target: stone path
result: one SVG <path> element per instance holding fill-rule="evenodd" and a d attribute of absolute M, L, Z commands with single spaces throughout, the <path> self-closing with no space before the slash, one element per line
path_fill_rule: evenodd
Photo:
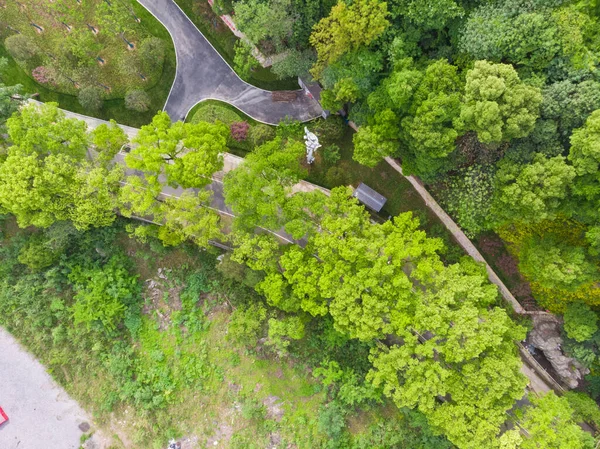
<path fill-rule="evenodd" d="M 302 121 L 308 121 L 321 115 L 322 110 L 318 102 L 299 91 L 296 100 L 289 102 L 273 102 L 271 92 L 255 87 L 241 80 L 228 64 L 173 0 L 137 0 L 141 4 L 163 24 L 172 37 L 176 51 L 177 63 L 176 76 L 164 109 L 169 114 L 173 121 L 184 120 L 190 110 L 195 104 L 208 99 L 220 100 L 229 103 L 256 120 L 270 124 L 277 124 L 286 117 Z"/>

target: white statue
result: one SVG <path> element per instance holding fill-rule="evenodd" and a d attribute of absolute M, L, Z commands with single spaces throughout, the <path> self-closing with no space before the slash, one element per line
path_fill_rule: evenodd
<path fill-rule="evenodd" d="M 321 145 L 318 140 L 318 137 L 313 133 L 309 131 L 307 127 L 304 127 L 305 133 L 304 139 L 307 151 L 307 163 L 311 165 L 315 158 L 314 155 L 315 152 Z"/>

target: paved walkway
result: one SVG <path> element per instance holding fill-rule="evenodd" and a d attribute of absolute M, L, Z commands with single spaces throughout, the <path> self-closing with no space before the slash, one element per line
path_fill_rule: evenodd
<path fill-rule="evenodd" d="M 4 329 L 0 326 L 0 405 L 9 417 L 9 421 L 0 427 L 0 449 L 76 449 L 80 447 L 80 437 L 82 433 L 78 426 L 90 420 L 86 414 L 50 376 L 36 359 L 19 345 L 17 341 Z"/>
<path fill-rule="evenodd" d="M 297 100 L 290 102 L 273 102 L 271 92 L 255 87 L 241 80 L 227 63 L 173 0 L 137 0 L 141 4 L 161 22 L 172 36 L 177 56 L 177 73 L 165 106 L 166 111 L 174 121 L 183 120 L 194 105 L 204 100 L 211 99 L 224 101 L 236 107 L 252 118 L 265 123 L 276 125 L 287 116 L 302 121 L 308 121 L 321 115 L 322 110 L 319 104 L 299 90 Z"/>

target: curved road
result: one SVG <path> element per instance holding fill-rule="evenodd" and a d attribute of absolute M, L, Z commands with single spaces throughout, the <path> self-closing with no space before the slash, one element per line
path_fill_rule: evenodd
<path fill-rule="evenodd" d="M 287 116 L 302 121 L 308 121 L 321 115 L 322 109 L 317 101 L 306 96 L 302 91 L 298 91 L 298 98 L 291 102 L 273 102 L 270 92 L 251 85 L 241 80 L 233 70 L 173 0 L 137 0 L 141 4 L 163 24 L 172 37 L 176 51 L 177 63 L 176 76 L 164 109 L 170 116 L 173 121 L 184 120 L 191 108 L 200 101 L 211 99 L 224 101 L 236 107 L 252 118 L 265 123 L 276 125 Z"/>

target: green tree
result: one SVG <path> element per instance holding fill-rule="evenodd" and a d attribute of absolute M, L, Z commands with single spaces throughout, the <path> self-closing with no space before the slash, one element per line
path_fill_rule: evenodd
<path fill-rule="evenodd" d="M 416 274 L 437 262 L 436 252 L 441 248 L 441 240 L 426 238 L 425 233 L 417 230 L 418 222 L 408 213 L 400 215 L 391 221 L 379 226 L 371 225 L 368 213 L 352 198 L 347 188 L 337 188 L 332 190 L 330 197 L 326 197 L 314 221 L 319 230 L 310 236 L 305 250 L 293 246 L 278 260 L 282 271 L 269 274 L 257 287 L 272 305 L 292 311 L 301 309 L 315 316 L 331 314 L 336 330 L 365 341 L 381 337 L 394 331 L 394 319 L 397 309 L 412 301 L 412 285 L 409 278 L 401 269 L 409 258 Z"/>
<path fill-rule="evenodd" d="M 551 158 L 546 158 L 538 153 L 531 164 L 523 166 L 507 161 L 500 162 L 495 178 L 495 193 L 492 205 L 493 219 L 497 226 L 504 223 L 523 222 L 537 222 L 555 217 L 568 194 L 568 189 L 575 177 L 575 169 L 566 163 L 564 156 L 558 156 Z"/>
<path fill-rule="evenodd" d="M 258 303 L 236 308 L 232 314 L 228 326 L 227 339 L 251 348 L 256 345 L 263 329 L 267 318 L 267 310 L 262 304 Z"/>
<path fill-rule="evenodd" d="M 449 440 L 459 447 L 467 449 L 495 447 L 493 439 L 506 419 L 505 412 L 513 406 L 514 401 L 522 397 L 526 380 L 520 372 L 521 363 L 513 341 L 524 337 L 524 329 L 514 324 L 503 309 L 496 306 L 497 288 L 489 283 L 484 269 L 466 258 L 463 262 L 438 271 L 423 287 L 413 300 L 401 308 L 393 320 L 403 344 L 389 347 L 380 344 L 371 351 L 370 359 L 374 366 L 367 377 L 400 407 L 416 408 L 427 416 L 430 423 L 434 428 L 445 433 Z"/>
<path fill-rule="evenodd" d="M 255 46 L 264 40 L 270 40 L 275 46 L 277 51 L 284 50 L 284 41 L 289 38 L 292 32 L 296 15 L 291 7 L 291 0 L 270 0 L 266 1 L 252 0 L 245 0 L 234 3 L 234 8 L 236 20 L 236 24 Z"/>
<path fill-rule="evenodd" d="M 92 142 L 98 152 L 98 160 L 102 163 L 110 163 L 117 154 L 129 141 L 129 140 L 123 129 L 119 126 L 115 120 L 111 119 L 109 124 L 101 124 L 93 130 L 91 134 Z"/>
<path fill-rule="evenodd" d="M 552 391 L 540 398 L 531 397 L 532 406 L 526 408 L 524 415 L 519 424 L 527 431 L 529 438 L 525 438 L 521 444 L 521 449 L 535 449 L 543 447 L 549 449 L 592 449 L 594 445 L 593 437 L 582 430 L 573 420 L 573 411 L 567 399 L 555 395 Z"/>
<path fill-rule="evenodd" d="M 292 340 L 299 340 L 303 338 L 305 334 L 305 327 L 302 318 L 298 316 L 287 316 L 280 319 L 272 318 L 268 320 L 268 337 L 267 344 L 275 349 L 280 357 L 287 354 L 287 349 L 291 343 Z"/>
<path fill-rule="evenodd" d="M 97 111 L 101 109 L 103 105 L 103 91 L 100 87 L 92 86 L 88 86 L 80 89 L 78 96 L 78 100 L 80 104 L 84 109 L 92 111 Z"/>
<path fill-rule="evenodd" d="M 500 142 L 527 136 L 533 129 L 536 120 L 539 115 L 539 107 L 542 101 L 540 89 L 524 84 L 512 66 L 504 64 L 493 64 L 486 61 L 477 61 L 473 69 L 469 70 L 467 74 L 464 98 L 460 116 L 457 120 L 457 126 L 464 129 L 476 131 L 480 141 L 484 143 Z"/>
<path fill-rule="evenodd" d="M 146 91 L 139 89 L 128 91 L 125 97 L 125 107 L 128 109 L 133 110 L 137 112 L 147 112 L 151 105 L 151 101 L 150 97 Z"/>
<path fill-rule="evenodd" d="M 596 223 L 599 206 L 600 208 L 600 191 L 600 110 L 595 110 L 587 120 L 584 127 L 575 130 L 571 137 L 571 146 L 568 158 L 572 163 L 577 175 L 575 178 L 572 189 L 574 194 L 583 200 L 584 209 L 581 209 L 581 203 L 574 205 L 574 213 Z"/>
<path fill-rule="evenodd" d="M 438 30 L 444 28 L 448 21 L 455 18 L 460 17 L 464 14 L 463 8 L 456 3 L 455 0 L 436 0 L 429 2 L 424 2 L 417 0 L 391 0 L 391 13 L 393 17 L 406 17 L 420 29 L 433 29 Z"/>
<path fill-rule="evenodd" d="M 160 212 L 154 215 L 153 220 L 157 221 L 160 216 L 163 226 L 159 229 L 158 236 L 166 245 L 177 245 L 189 239 L 199 246 L 206 248 L 210 246 L 210 240 L 222 240 L 223 236 L 220 230 L 220 217 L 216 212 L 209 208 L 212 197 L 212 191 L 201 191 L 197 193 L 185 192 L 178 198 L 168 197 L 160 203 Z"/>
<path fill-rule="evenodd" d="M 566 147 L 570 136 L 575 128 L 582 127 L 591 113 L 597 109 L 600 109 L 600 83 L 593 80 L 585 80 L 579 83 L 569 80 L 564 80 L 546 86 L 543 90 L 543 101 L 541 107 L 541 115 L 544 119 L 551 120 L 557 124 L 557 130 L 559 135 Z"/>
<path fill-rule="evenodd" d="M 222 123 L 211 124 L 203 122 L 193 124 L 180 122 L 172 123 L 166 112 L 159 112 L 153 119 L 151 124 L 142 127 L 132 142 L 137 145 L 126 157 L 125 161 L 129 167 L 143 171 L 147 174 L 158 178 L 164 172 L 167 184 L 176 186 L 200 188 L 210 183 L 212 175 L 223 168 L 222 155 L 225 151 L 229 128 Z"/>
<path fill-rule="evenodd" d="M 573 246 L 550 237 L 543 238 L 535 236 L 525 240 L 519 254 L 519 270 L 529 279 L 539 283 L 543 286 L 550 289 L 575 290 L 584 284 L 590 282 L 597 277 L 598 271 L 594 264 L 589 260 L 583 247 Z"/>
<path fill-rule="evenodd" d="M 568 304 L 564 317 L 564 328 L 569 338 L 576 340 L 578 342 L 582 342 L 590 339 L 594 333 L 598 330 L 598 324 L 597 326 L 598 317 L 596 313 L 591 310 L 589 306 L 584 303 L 577 302 L 575 303 Z"/>
<path fill-rule="evenodd" d="M 234 170 L 227 173 L 224 179 L 224 192 L 226 204 L 230 206 L 235 216 L 234 225 L 240 229 L 251 230 L 258 226 L 273 230 L 278 230 L 286 220 L 281 214 L 281 210 L 291 193 L 291 187 L 301 179 L 306 171 L 299 164 L 300 158 L 306 153 L 303 143 L 292 141 L 284 142 L 281 138 L 277 138 L 258 147 L 244 159 L 242 163 Z"/>
<path fill-rule="evenodd" d="M 0 130 L 4 129 L 6 121 L 18 110 L 21 105 L 27 98 L 23 93 L 21 85 L 7 86 L 1 83 L 0 84 Z"/>
<path fill-rule="evenodd" d="M 375 0 L 359 0 L 348 6 L 345 2 L 340 2 L 331 9 L 329 16 L 322 19 L 314 28 L 309 40 L 317 52 L 318 59 L 311 72 L 318 79 L 325 66 L 334 62 L 347 52 L 355 50 L 364 45 L 368 45 L 383 33 L 389 24 L 386 18 L 388 14 L 386 3 Z"/>
<path fill-rule="evenodd" d="M 64 154 L 79 160 L 85 158 L 89 142 L 86 123 L 76 119 L 67 119 L 62 111 L 58 109 L 56 102 L 55 103 L 29 104 L 20 109 L 20 113 L 14 115 L 6 121 L 10 140 L 13 144 L 15 152 L 32 153 L 42 156 L 49 154 Z"/>

